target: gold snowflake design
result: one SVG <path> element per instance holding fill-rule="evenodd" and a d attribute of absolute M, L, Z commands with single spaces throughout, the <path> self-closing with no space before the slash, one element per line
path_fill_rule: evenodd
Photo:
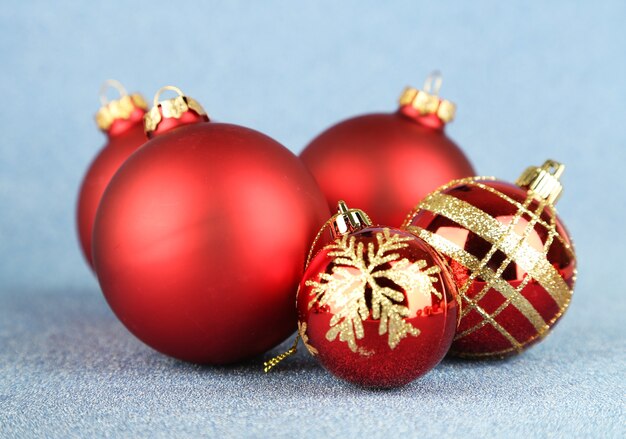
<path fill-rule="evenodd" d="M 408 247 L 411 237 L 390 233 L 389 228 L 375 234 L 376 242 L 369 242 L 366 247 L 353 236 L 345 235 L 325 247 L 329 257 L 335 258 L 332 273 L 319 273 L 319 281 L 307 280 L 306 285 L 312 287 L 312 292 L 315 296 L 309 303 L 309 309 L 315 304 L 331 306 L 335 313 L 330 322 L 330 328 L 325 336 L 330 342 L 339 337 L 339 341 L 346 342 L 353 352 L 363 352 L 356 342 L 364 337 L 363 321 L 371 317 L 379 322 L 379 335 L 388 334 L 388 345 L 393 350 L 407 335 L 418 336 L 420 331 L 403 319 L 409 316 L 409 309 L 403 305 L 405 294 L 389 286 L 389 282 L 403 290 L 410 296 L 417 292 L 427 295 L 431 293 L 441 299 L 441 293 L 435 289 L 433 284 L 438 281 L 436 274 L 440 272 L 439 266 L 432 266 L 424 270 L 427 265 L 425 259 L 412 262 L 405 258 L 400 259 L 399 250 Z M 367 286 L 371 291 L 371 311 L 368 307 L 366 297 Z"/>

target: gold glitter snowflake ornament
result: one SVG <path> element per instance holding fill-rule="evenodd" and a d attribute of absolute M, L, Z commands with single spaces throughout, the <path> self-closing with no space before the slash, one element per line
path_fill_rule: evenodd
<path fill-rule="evenodd" d="M 316 240 L 322 248 L 310 261 L 300 286 L 298 296 L 299 334 L 308 350 L 332 373 L 349 381 L 368 386 L 390 387 L 405 384 L 435 366 L 445 354 L 452 341 L 459 311 L 453 284 L 447 267 L 439 255 L 419 238 L 405 231 L 386 227 L 372 226 L 366 214 L 340 203 L 338 213 L 328 223 L 332 238 L 325 243 L 321 232 Z"/>

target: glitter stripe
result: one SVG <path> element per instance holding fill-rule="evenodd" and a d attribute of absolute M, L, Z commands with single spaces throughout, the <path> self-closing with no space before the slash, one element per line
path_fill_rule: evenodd
<path fill-rule="evenodd" d="M 515 215 L 508 224 L 506 234 L 503 234 L 496 245 L 492 245 L 490 250 L 482 259 L 477 269 L 473 270 L 468 280 L 460 291 L 464 294 L 476 278 L 487 264 L 493 255 L 497 250 L 500 243 L 504 238 L 506 236 L 513 232 L 515 227 L 522 216 L 522 210 L 519 208 Z M 482 290 L 476 295 L 474 297 L 475 302 L 479 302 L 487 293 L 492 286 L 491 282 L 486 282 L 486 283 Z M 506 268 L 511 261 L 511 257 L 507 257 L 501 264 L 495 274 L 499 279 Z M 534 225 L 529 228 L 527 226 L 524 237 L 520 239 L 516 247 L 516 251 L 521 243 L 527 238 L 527 234 L 531 231 Z M 523 206 L 528 206 L 534 198 L 529 194 Z M 473 307 L 471 306 L 463 310 L 461 318 L 469 313 Z M 474 332 L 468 330 L 467 333 Z"/>
<path fill-rule="evenodd" d="M 544 251 L 547 255 L 547 253 L 554 239 L 558 235 L 555 229 L 555 218 L 553 215 L 551 218 L 550 226 L 548 230 L 548 237 L 544 245 Z M 521 294 L 521 292 L 527 285 L 531 279 L 532 279 L 530 275 L 526 275 L 526 276 L 520 285 L 516 289 L 517 292 Z M 494 318 L 502 312 L 508 303 L 509 301 L 507 300 L 497 309 L 491 314 Z M 545 327 L 545 332 L 539 331 L 537 335 L 541 336 L 546 333 L 552 323 L 553 322 L 548 322 L 548 326 Z"/>
<path fill-rule="evenodd" d="M 487 182 L 496 181 L 495 177 L 481 176 L 475 177 L 470 177 L 454 180 L 438 188 L 435 192 L 443 192 L 453 187 L 465 185 L 482 189 L 495 195 L 513 205 L 531 218 L 536 219 L 538 223 L 548 229 L 551 226 L 541 218 L 536 216 L 533 212 L 524 207 L 522 204 L 503 193 L 482 182 Z M 573 244 L 566 241 L 560 234 L 556 234 L 555 238 L 560 242 L 568 253 L 570 257 L 575 258 L 575 253 Z M 419 204 L 408 214 L 401 228 L 407 228 L 421 209 Z M 554 206 L 551 207 L 555 215 L 556 211 Z"/>
<path fill-rule="evenodd" d="M 507 226 L 501 223 L 486 213 L 470 204 L 452 196 L 441 193 L 435 193 L 423 200 L 419 207 L 448 218 L 484 239 L 512 258 L 516 263 L 537 281 L 550 295 L 561 309 L 568 302 L 571 295 L 570 289 L 555 268 L 549 263 L 544 254 L 534 249 L 525 242 L 517 249 L 515 248 L 520 236 L 515 233 L 507 233 Z"/>
<path fill-rule="evenodd" d="M 518 306 L 512 297 L 523 297 L 521 293 L 532 278 L 527 274 L 519 286 L 515 288 L 514 295 L 506 299 L 504 303 L 497 308 L 491 315 L 494 319 L 511 303 L 519 310 Z M 536 216 L 525 226 L 525 230 L 516 247 L 516 250 L 522 242 L 526 242 L 546 204 L 542 201 L 535 212 Z M 549 235 L 543 248 L 544 253 L 546 254 L 553 240 L 555 232 L 554 229 L 554 217 L 551 218 L 551 227 L 549 230 Z M 484 320 L 462 332 L 458 337 L 466 336 L 484 327 L 488 322 Z M 474 296 L 474 300 L 478 302 L 486 295 L 489 289 L 493 287 L 492 282 L 486 282 L 486 284 L 480 292 Z M 502 263 L 494 275 L 499 279 L 503 271 L 512 259 L 508 256 Z M 543 328 L 539 328 L 533 324 L 539 335 L 545 333 L 549 330 L 549 326 L 544 324 Z M 518 221 L 521 216 L 522 209 L 518 209 L 517 213 L 513 220 L 509 225 L 510 226 Z M 529 193 L 523 206 L 528 206 L 533 199 L 533 195 Z M 484 257 L 483 262 L 488 258 Z M 509 231 L 513 229 L 509 226 Z M 495 247 L 496 246 L 492 246 L 492 251 Z M 529 342 L 525 340 L 524 344 Z"/>
<path fill-rule="evenodd" d="M 487 267 L 483 267 L 480 271 L 480 276 L 515 306 L 528 320 L 533 325 L 537 331 L 544 331 L 548 328 L 543 318 L 526 298 L 517 292 L 507 281 L 496 275 L 494 271 Z M 462 264 L 472 271 L 478 271 L 480 266 L 480 260 L 452 242 L 436 234 L 413 225 L 409 230 L 417 235 L 437 250 Z M 456 339 L 468 334 L 461 333 L 456 336 Z M 479 307 L 473 300 L 477 312 Z M 470 299 L 463 294 L 463 298 L 469 301 Z M 489 319 L 493 320 L 493 316 L 489 315 Z"/>
<path fill-rule="evenodd" d="M 512 204 L 522 211 L 523 213 L 528 215 L 531 219 L 535 219 L 538 223 L 547 229 L 554 228 L 554 225 L 550 225 L 534 213 L 526 208 L 520 203 L 499 191 L 489 186 L 484 184 L 479 181 L 474 180 L 464 183 L 470 186 L 474 186 L 489 192 Z M 570 257 L 575 258 L 575 253 L 572 245 L 565 241 L 561 235 L 557 233 L 555 237 L 563 246 L 568 253 Z M 552 210 L 556 213 L 555 207 L 551 206 Z M 556 215 L 552 215 L 553 218 Z"/>

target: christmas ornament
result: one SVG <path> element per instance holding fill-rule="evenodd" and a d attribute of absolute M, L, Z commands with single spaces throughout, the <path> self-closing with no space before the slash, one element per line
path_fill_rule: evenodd
<path fill-rule="evenodd" d="M 554 205 L 563 190 L 559 178 L 565 168 L 562 164 L 547 160 L 542 167 L 530 167 L 522 175 L 515 185 L 488 177 L 476 177 L 453 181 L 427 196 L 407 219 L 404 226 L 447 257 L 463 303 L 460 323 L 451 351 L 457 355 L 471 357 L 498 357 L 517 353 L 545 337 L 568 307 L 573 290 L 576 274 L 576 256 L 568 234 L 557 215 Z"/>
<path fill-rule="evenodd" d="M 299 324 L 299 334 L 309 352 L 330 372 L 347 381 L 364 386 L 383 387 L 401 386 L 428 372 L 445 356 L 453 339 L 459 310 L 455 297 L 455 288 L 444 260 L 420 239 L 402 230 L 372 225 L 367 216 L 361 210 L 349 209 L 340 201 L 338 214 L 331 218 L 334 240 L 328 244 L 311 260 L 300 284 L 297 301 Z"/>
<path fill-rule="evenodd" d="M 107 136 L 107 141 L 88 169 L 80 188 L 77 206 L 77 228 L 83 253 L 89 265 L 93 266 L 91 245 L 93 224 L 97 208 L 103 193 L 111 178 L 125 160 L 140 146 L 147 141 L 143 126 L 143 116 L 147 108 L 146 103 L 141 95 L 137 94 L 128 95 L 122 84 L 114 80 L 108 80 L 103 84 L 100 94 L 102 106 L 96 115 L 96 121 L 99 127 Z M 105 95 L 109 87 L 115 88 L 120 93 L 120 98 L 109 102 Z"/>
<path fill-rule="evenodd" d="M 132 333 L 147 344 L 163 353 L 187 361 L 215 364 L 235 362 L 264 352 L 289 336 L 296 329 L 295 294 L 302 273 L 308 245 L 329 212 L 324 198 L 313 178 L 296 156 L 268 136 L 241 126 L 211 122 L 200 105 L 175 87 L 167 86 L 155 95 L 154 106 L 145 117 L 145 127 L 150 140 L 128 160 L 112 180 L 101 202 L 94 228 L 94 265 L 104 294 L 113 311 Z M 157 102 L 163 90 L 173 90 L 179 95 L 175 98 Z"/>
<path fill-rule="evenodd" d="M 336 206 L 339 199 L 344 199 L 348 204 L 360 206 L 383 224 L 399 226 L 409 210 L 426 195 L 441 185 L 453 179 L 475 175 L 474 170 L 466 157 L 454 142 L 447 137 L 444 131 L 445 124 L 453 119 L 456 105 L 437 96 L 442 80 L 437 72 L 427 79 L 423 91 L 408 87 L 401 95 L 399 111 L 392 113 L 369 114 L 346 120 L 328 129 L 312 141 L 301 154 L 301 158 L 314 175 L 326 197 L 330 206 Z"/>

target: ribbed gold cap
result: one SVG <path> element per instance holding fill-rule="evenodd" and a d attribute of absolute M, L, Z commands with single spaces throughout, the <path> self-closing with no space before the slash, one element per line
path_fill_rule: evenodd
<path fill-rule="evenodd" d="M 355 232 L 359 230 L 372 225 L 371 221 L 366 213 L 359 209 L 350 209 L 343 200 L 338 202 L 338 212 L 332 220 L 331 227 L 331 234 L 334 239 L 340 236 Z"/>
<path fill-rule="evenodd" d="M 158 90 L 153 99 L 153 106 L 150 110 L 144 117 L 144 126 L 146 133 L 150 133 L 156 130 L 160 122 L 166 118 L 171 118 L 178 119 L 185 113 L 190 110 L 201 116 L 206 116 L 205 110 L 199 103 L 189 96 L 185 96 L 183 92 L 177 87 L 169 85 Z M 179 95 L 174 98 L 159 101 L 160 94 L 168 90 L 176 92 Z"/>
<path fill-rule="evenodd" d="M 423 90 L 411 87 L 406 87 L 402 93 L 399 100 L 400 107 L 410 105 L 422 116 L 434 114 L 443 122 L 447 123 L 453 120 L 456 112 L 456 105 L 449 100 L 441 99 L 438 94 L 442 83 L 442 77 L 440 73 L 436 71 L 428 76 L 424 84 Z"/>
<path fill-rule="evenodd" d="M 121 119 L 126 120 L 130 119 L 131 115 L 138 109 L 143 111 L 147 110 L 147 104 L 142 95 L 135 93 L 129 95 L 123 85 L 118 81 L 110 79 L 104 82 L 100 90 L 100 98 L 102 105 L 95 115 L 95 119 L 98 126 L 102 131 L 107 131 L 115 121 Z M 120 94 L 120 98 L 113 100 L 107 100 L 105 93 L 110 88 L 115 88 Z"/>
<path fill-rule="evenodd" d="M 544 199 L 551 205 L 555 203 L 559 198 L 563 189 L 562 185 L 559 180 L 565 169 L 565 165 L 553 160 L 548 160 L 540 167 L 531 166 L 527 168 L 518 179 L 516 183 L 518 186 L 526 188 L 534 193 L 539 197 Z"/>

